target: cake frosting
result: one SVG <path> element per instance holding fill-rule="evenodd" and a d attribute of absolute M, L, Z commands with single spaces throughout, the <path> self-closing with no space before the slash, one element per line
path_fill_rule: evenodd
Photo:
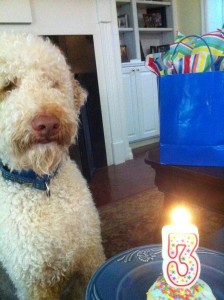
<path fill-rule="evenodd" d="M 163 276 L 160 276 L 150 288 L 148 292 L 147 293 L 147 300 L 154 300 L 152 299 L 161 300 L 194 300 L 203 300 L 207 299 L 210 300 L 214 300 L 216 299 L 213 294 L 211 289 L 204 281 L 200 279 L 190 288 L 174 288 L 169 286 L 165 280 Z"/>

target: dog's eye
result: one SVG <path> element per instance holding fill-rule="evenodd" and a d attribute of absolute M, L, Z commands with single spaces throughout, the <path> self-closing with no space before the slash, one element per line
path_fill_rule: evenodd
<path fill-rule="evenodd" d="M 2 89 L 3 92 L 7 92 L 11 91 L 17 87 L 16 82 L 17 81 L 9 81 L 9 83 L 8 81 L 6 85 L 5 83 L 5 85 Z"/>

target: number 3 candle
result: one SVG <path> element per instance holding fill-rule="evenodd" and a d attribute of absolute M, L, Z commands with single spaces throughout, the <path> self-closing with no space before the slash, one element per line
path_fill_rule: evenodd
<path fill-rule="evenodd" d="M 190 223 L 190 216 L 187 211 L 182 208 L 177 208 L 173 213 L 173 218 L 174 224 L 165 226 L 162 229 L 162 245 L 163 267 L 163 274 L 166 281 L 169 285 L 175 288 L 189 288 L 195 284 L 198 279 L 200 275 L 200 262 L 198 257 L 195 252 L 198 247 L 199 243 L 199 238 L 198 231 L 196 226 Z"/>

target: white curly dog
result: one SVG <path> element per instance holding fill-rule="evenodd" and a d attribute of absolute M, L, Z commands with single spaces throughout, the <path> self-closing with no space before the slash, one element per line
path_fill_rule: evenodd
<path fill-rule="evenodd" d="M 69 159 L 68 148 L 73 141 L 77 133 L 79 111 L 86 98 L 86 93 L 74 79 L 66 62 L 60 50 L 49 41 L 30 34 L 2 33 L 0 37 L 0 174 L 0 259 L 16 288 L 18 299 L 35 300 L 50 299 L 55 300 L 59 299 L 62 291 L 76 272 L 80 275 L 81 281 L 85 286 L 90 277 L 97 268 L 105 259 L 101 241 L 100 223 L 97 211 L 86 183 L 76 165 Z M 79 293 L 74 287 L 74 294 L 72 299 L 79 299 Z"/>

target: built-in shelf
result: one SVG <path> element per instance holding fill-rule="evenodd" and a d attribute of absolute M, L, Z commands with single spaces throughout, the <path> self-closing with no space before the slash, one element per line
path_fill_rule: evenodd
<path fill-rule="evenodd" d="M 173 12 L 175 3 L 175 0 L 154 1 L 150 0 L 116 0 L 117 13 L 118 19 L 118 25 L 121 21 L 123 27 L 118 27 L 120 41 L 120 45 L 126 46 L 128 61 L 135 59 L 140 60 L 144 60 L 144 57 L 151 51 L 150 46 L 155 46 L 171 44 L 174 42 L 175 32 L 175 23 L 173 19 Z M 157 18 L 157 22 L 147 23 L 147 18 L 144 16 L 148 14 L 149 18 L 151 13 L 152 14 L 151 18 Z M 158 27 L 152 27 L 154 23 L 158 25 Z M 159 24 L 158 19 L 161 20 Z"/>
<path fill-rule="evenodd" d="M 162 6 L 171 5 L 171 2 L 169 1 L 152 1 L 148 0 L 144 1 L 139 0 L 141 1 L 136 1 L 137 4 L 144 4 L 153 5 L 157 5 Z"/>
<path fill-rule="evenodd" d="M 116 3 L 122 4 L 131 3 L 131 0 L 117 0 Z"/>
<path fill-rule="evenodd" d="M 148 54 L 159 50 L 158 46 L 164 47 L 173 43 L 174 41 L 175 22 L 173 20 L 173 7 L 176 3 L 175 0 L 151 1 L 153 0 L 116 0 L 117 15 L 119 28 L 118 28 L 120 43 L 120 48 L 122 67 L 124 95 L 124 101 L 126 113 L 127 130 L 128 134 L 129 142 L 139 142 L 143 140 L 154 138 L 158 138 L 159 132 L 158 94 L 157 83 L 157 76 L 145 67 L 145 58 Z"/>
<path fill-rule="evenodd" d="M 173 28 L 163 28 L 159 27 L 161 28 L 139 28 L 139 32 L 169 32 L 173 31 Z"/>
<path fill-rule="evenodd" d="M 119 32 L 121 33 L 124 32 L 122 33 L 128 32 L 132 32 L 133 30 L 133 28 L 119 28 Z"/>
<path fill-rule="evenodd" d="M 139 8 L 146 9 L 150 7 L 152 8 L 157 7 L 171 6 L 171 2 L 150 1 L 136 1 L 136 3 Z"/>

